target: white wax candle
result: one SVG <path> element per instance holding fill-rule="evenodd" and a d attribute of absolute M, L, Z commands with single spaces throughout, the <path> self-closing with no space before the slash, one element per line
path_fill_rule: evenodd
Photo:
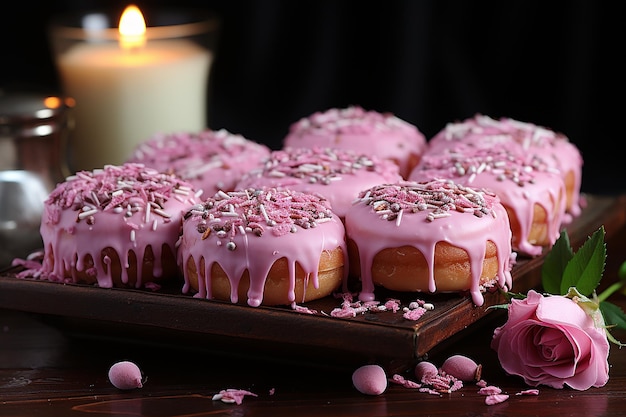
<path fill-rule="evenodd" d="M 106 164 L 122 164 L 138 144 L 158 132 L 195 131 L 206 128 L 206 92 L 212 56 L 211 52 L 192 42 L 182 40 L 170 40 L 148 41 L 143 47 L 131 50 L 123 49 L 116 43 L 84 43 L 76 45 L 59 57 L 58 64 L 65 93 L 75 99 L 75 126 L 70 144 L 71 169 L 75 170 L 100 168 Z"/>

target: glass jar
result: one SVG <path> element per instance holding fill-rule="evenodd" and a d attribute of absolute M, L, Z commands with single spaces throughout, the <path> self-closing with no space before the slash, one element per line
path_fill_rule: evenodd
<path fill-rule="evenodd" d="M 68 175 L 66 159 L 66 140 L 72 125 L 71 111 L 74 101 L 70 98 L 32 93 L 4 93 L 0 90 L 0 269 L 9 266 L 15 257 L 24 258 L 36 251 L 42 249 L 42 242 L 39 230 L 43 208 L 43 203 L 54 187 Z"/>

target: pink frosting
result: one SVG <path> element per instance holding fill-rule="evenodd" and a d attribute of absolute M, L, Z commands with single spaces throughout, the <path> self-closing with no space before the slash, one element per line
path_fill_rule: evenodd
<path fill-rule="evenodd" d="M 290 288 L 288 298 L 295 304 L 295 281 L 296 263 L 302 268 L 314 287 L 318 287 L 318 270 L 322 252 L 341 248 L 347 257 L 344 225 L 337 215 L 331 211 L 329 202 L 320 196 L 289 190 L 280 190 L 269 188 L 262 190 L 247 190 L 228 192 L 219 192 L 189 210 L 185 217 L 178 255 L 185 281 L 183 294 L 190 290 L 189 271 L 184 267 L 192 256 L 197 270 L 201 272 L 200 263 L 204 257 L 204 280 L 198 279 L 199 292 L 194 296 L 211 299 L 211 266 L 216 262 L 223 269 L 231 283 L 231 302 L 238 303 L 237 288 L 244 271 L 249 270 L 250 286 L 247 296 L 247 304 L 255 307 L 261 305 L 267 275 L 274 262 L 284 257 L 288 260 Z M 347 276 L 347 262 L 344 268 L 344 276 Z"/>
<path fill-rule="evenodd" d="M 85 271 L 84 257 L 89 254 L 94 261 L 94 267 L 88 273 L 95 276 L 100 287 L 111 288 L 113 284 L 109 266 L 105 265 L 110 259 L 100 262 L 102 250 L 109 247 L 116 251 L 122 263 L 122 282 L 126 283 L 129 279 L 126 268 L 129 264 L 129 255 L 132 250 L 140 261 L 149 245 L 154 255 L 153 276 L 161 277 L 163 267 L 161 261 L 163 247 L 168 246 L 174 255 L 181 230 L 183 214 L 193 205 L 197 203 L 192 185 L 171 175 L 165 174 L 139 164 L 128 163 L 121 166 L 106 165 L 103 169 L 78 172 L 61 183 L 52 191 L 45 202 L 40 231 L 44 245 L 45 256 L 42 267 L 42 278 L 58 281 L 78 281 L 75 271 Z M 136 287 L 142 287 L 143 264 L 138 261 Z M 72 270 L 72 277 L 66 277 L 63 270 Z M 52 262 L 48 257 L 53 254 Z"/>
<path fill-rule="evenodd" d="M 262 168 L 256 169 L 245 175 L 237 185 L 236 189 L 273 187 L 274 188 L 287 188 L 303 192 L 322 194 L 330 203 L 332 209 L 340 218 L 344 217 L 346 212 L 360 191 L 381 183 L 391 183 L 401 181 L 398 166 L 392 162 L 375 157 L 357 153 L 349 150 L 313 147 L 315 148 L 287 148 L 283 150 L 273 151 Z"/>
<path fill-rule="evenodd" d="M 415 126 L 389 113 L 381 113 L 374 111 L 367 111 L 357 105 L 341 109 L 334 108 L 321 112 L 317 112 L 292 124 L 288 133 L 284 140 L 284 147 L 315 147 L 348 149 L 391 160 L 399 165 L 400 173 L 403 177 L 407 175 L 411 168 L 411 155 L 420 156 L 425 150 L 427 145 L 425 137 Z"/>
<path fill-rule="evenodd" d="M 547 214 L 548 238 L 551 244 L 558 239 L 565 212 L 565 186 L 561 174 L 546 165 L 543 160 L 530 153 L 524 154 L 513 151 L 505 144 L 496 147 L 482 143 L 456 143 L 456 146 L 434 153 L 426 153 L 418 165 L 409 176 L 410 181 L 423 181 L 438 178 L 451 178 L 457 183 L 478 188 L 485 188 L 497 194 L 503 205 L 509 208 L 519 223 L 521 229 L 519 236 L 515 236 L 514 250 L 527 255 L 534 256 L 541 254 L 543 249 L 541 245 L 531 242 L 528 238 L 533 221 L 535 203 L 544 208 Z"/>
<path fill-rule="evenodd" d="M 138 162 L 161 171 L 175 174 L 191 183 L 197 190 L 201 190 L 207 195 L 212 195 L 219 190 L 226 191 L 232 191 L 242 175 L 252 169 L 260 166 L 262 161 L 270 154 L 270 148 L 222 129 L 217 131 L 207 130 L 195 133 L 178 132 L 169 134 L 158 134 L 138 146 L 129 158 L 129 162 Z"/>
<path fill-rule="evenodd" d="M 484 303 L 480 281 L 486 249 L 486 242 L 491 241 L 496 245 L 498 257 L 497 285 L 501 288 L 512 288 L 512 279 L 510 271 L 514 261 L 514 254 L 511 248 L 511 233 L 509 221 L 506 211 L 495 195 L 456 184 L 451 181 L 432 181 L 423 183 L 411 182 L 378 185 L 362 192 L 359 199 L 349 210 L 345 219 L 346 233 L 355 243 L 359 251 L 362 288 L 358 298 L 363 301 L 374 300 L 374 285 L 371 272 L 374 256 L 384 249 L 405 246 L 413 246 L 423 254 L 429 266 L 429 292 L 437 291 L 433 268 L 435 247 L 438 242 L 447 242 L 465 250 L 470 258 L 472 281 L 469 289 L 474 303 L 479 306 Z"/>
<path fill-rule="evenodd" d="M 551 168 L 560 171 L 564 177 L 568 172 L 574 173 L 574 181 L 573 192 L 566 208 L 566 214 L 563 220 L 567 223 L 571 222 L 573 218 L 580 215 L 582 202 L 580 192 L 582 177 L 583 158 L 579 150 L 564 134 L 555 132 L 548 128 L 529 123 L 507 118 L 494 119 L 488 116 L 478 114 L 461 122 L 450 123 L 429 141 L 428 153 L 436 153 L 451 147 L 460 142 L 471 143 L 479 142 L 488 145 L 506 146 L 510 151 L 520 152 L 525 155 L 529 154 L 540 159 Z"/>

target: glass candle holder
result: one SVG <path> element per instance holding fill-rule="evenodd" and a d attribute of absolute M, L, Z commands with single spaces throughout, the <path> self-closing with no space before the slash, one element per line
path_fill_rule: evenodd
<path fill-rule="evenodd" d="M 74 99 L 74 128 L 68 145 L 68 164 L 71 172 L 100 168 L 107 164 L 118 165 L 125 162 L 137 145 L 155 134 L 179 131 L 198 131 L 207 127 L 209 75 L 214 56 L 219 23 L 217 17 L 207 12 L 179 10 L 139 10 L 139 19 L 143 19 L 144 30 L 132 29 L 122 33 L 122 13 L 102 12 L 58 16 L 51 20 L 49 33 L 53 55 L 62 86 L 63 94 Z"/>

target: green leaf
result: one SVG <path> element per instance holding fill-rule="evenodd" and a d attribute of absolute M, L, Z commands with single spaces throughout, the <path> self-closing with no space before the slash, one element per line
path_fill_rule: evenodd
<path fill-rule="evenodd" d="M 626 313 L 618 306 L 612 303 L 607 301 L 600 302 L 600 310 L 602 313 L 605 323 L 606 327 L 615 327 L 621 329 L 626 330 Z"/>
<path fill-rule="evenodd" d="M 570 287 L 576 287 L 579 292 L 586 296 L 590 296 L 595 290 L 600 282 L 604 271 L 606 258 L 606 245 L 604 241 L 605 235 L 604 226 L 601 226 L 582 246 L 574 255 L 567 264 L 563 273 L 560 289 L 561 294 L 566 293 Z"/>
<path fill-rule="evenodd" d="M 614 327 L 619 329 L 626 330 L 626 315 L 620 307 L 612 303 L 606 301 L 600 302 L 600 310 L 603 316 L 605 322 L 606 330 L 607 337 L 609 341 L 621 347 L 626 346 L 626 345 L 619 341 L 610 333 L 609 329 Z"/>
<path fill-rule="evenodd" d="M 570 245 L 569 237 L 564 229 L 550 251 L 546 256 L 542 268 L 542 285 L 545 292 L 557 295 L 564 295 L 569 287 L 568 285 L 562 293 L 562 282 L 565 269 L 570 260 L 575 256 Z"/>

